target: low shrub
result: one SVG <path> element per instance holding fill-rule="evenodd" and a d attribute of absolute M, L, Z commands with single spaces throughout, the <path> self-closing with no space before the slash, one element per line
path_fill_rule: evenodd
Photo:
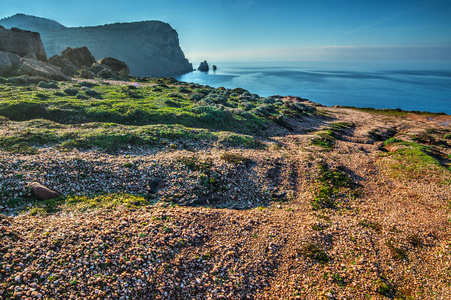
<path fill-rule="evenodd" d="M 101 94 L 96 91 L 92 89 L 89 89 L 85 91 L 85 94 L 92 97 L 99 99 L 103 99 L 102 98 Z"/>
<path fill-rule="evenodd" d="M 87 87 L 90 88 L 97 86 L 99 86 L 98 84 L 91 82 L 85 81 L 81 81 L 83 82 L 79 82 L 78 85 L 81 86 Z"/>
<path fill-rule="evenodd" d="M 192 111 L 196 114 L 200 114 L 199 119 L 204 122 L 207 123 L 222 123 L 228 121 L 232 121 L 233 117 L 232 113 L 227 109 L 222 109 L 214 106 L 210 106 L 206 105 L 208 106 L 200 106 L 194 107 Z"/>
<path fill-rule="evenodd" d="M 70 96 L 75 96 L 77 95 L 79 91 L 76 89 L 70 88 L 66 88 L 65 90 L 64 88 L 64 93 Z"/>
<path fill-rule="evenodd" d="M 29 79 L 30 77 L 26 75 L 20 75 L 22 76 L 17 76 L 11 77 L 7 79 L 7 82 L 14 85 L 24 85 L 28 84 Z"/>
<path fill-rule="evenodd" d="M 77 93 L 76 96 L 78 99 L 85 100 L 90 99 L 88 97 L 83 94 L 79 93 Z"/>
<path fill-rule="evenodd" d="M 42 81 L 41 80 L 38 84 L 38 87 L 49 89 L 57 89 L 60 87 L 55 83 L 53 82 L 49 83 Z"/>
<path fill-rule="evenodd" d="M 50 97 L 48 95 L 40 93 L 37 93 L 33 96 L 36 98 L 40 100 L 46 100 Z"/>
<path fill-rule="evenodd" d="M 203 96 L 201 94 L 195 93 L 190 96 L 190 100 L 194 101 L 195 102 L 199 101 L 203 99 Z"/>

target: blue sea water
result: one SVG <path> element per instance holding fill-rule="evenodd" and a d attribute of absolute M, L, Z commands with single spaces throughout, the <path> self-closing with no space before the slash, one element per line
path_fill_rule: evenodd
<path fill-rule="evenodd" d="M 263 63 L 217 63 L 218 69 L 214 71 L 210 68 L 209 72 L 196 71 L 177 77 L 179 81 L 192 82 L 217 87 L 235 88 L 240 87 L 265 97 L 273 95 L 289 95 L 302 97 L 327 106 L 340 105 L 360 107 L 385 108 L 399 108 L 407 110 L 451 113 L 451 65 L 425 63 L 421 64 L 381 63 L 376 64 L 316 62 L 267 62 Z"/>

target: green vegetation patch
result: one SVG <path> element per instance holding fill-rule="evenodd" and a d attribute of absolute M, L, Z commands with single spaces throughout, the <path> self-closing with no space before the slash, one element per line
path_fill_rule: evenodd
<path fill-rule="evenodd" d="M 390 251 L 393 259 L 400 260 L 406 260 L 407 258 L 407 254 L 405 250 L 399 247 L 396 247 L 393 243 L 393 241 L 387 241 L 386 244 Z"/>
<path fill-rule="evenodd" d="M 301 248 L 296 250 L 298 254 L 302 255 L 315 261 L 321 264 L 325 264 L 331 261 L 332 259 L 319 245 L 312 243 L 308 243 L 308 244 Z"/>
<path fill-rule="evenodd" d="M 65 197 L 61 196 L 55 199 L 46 200 L 37 202 L 33 207 L 28 210 L 28 213 L 32 215 L 54 213 L 66 209 L 71 210 L 84 211 L 90 209 L 97 209 L 101 208 L 110 209 L 115 209 L 120 207 L 135 208 L 149 204 L 148 200 L 144 197 L 145 196 L 119 193 L 115 193 L 111 194 L 90 196 L 79 196 L 71 195 Z"/>
<path fill-rule="evenodd" d="M 332 123 L 329 127 L 324 130 L 317 132 L 311 142 L 314 145 L 321 147 L 325 150 L 329 151 L 333 149 L 336 140 L 346 133 L 346 131 L 354 127 L 356 124 L 345 122 L 335 122 L 337 123 Z"/>
<path fill-rule="evenodd" d="M 243 156 L 239 154 L 229 152 L 225 152 L 221 154 L 220 158 L 228 163 L 236 165 L 237 164 L 239 164 L 243 162 L 246 163 L 250 162 L 250 159 Z"/>
<path fill-rule="evenodd" d="M 359 224 L 364 227 L 369 228 L 379 233 L 382 231 L 382 226 L 381 224 L 377 222 L 373 222 L 365 220 L 361 220 L 363 221 L 359 221 Z"/>
<path fill-rule="evenodd" d="M 38 85 L 14 86 L 7 84 L 0 84 L 0 115 L 15 121 L 25 121 L 33 119 L 45 119 L 64 124 L 82 124 L 96 122 L 112 123 L 141 126 L 160 124 L 171 125 L 181 125 L 188 127 L 218 130 L 251 135 L 258 134 L 267 129 L 273 115 L 278 115 L 285 111 L 296 110 L 290 106 L 294 105 L 280 102 L 273 104 L 274 100 L 239 90 L 217 89 L 211 87 L 177 82 L 176 80 L 163 78 L 142 80 L 126 86 L 98 83 L 81 82 L 75 84 L 71 82 L 55 84 L 40 81 Z M 311 115 L 315 112 L 314 108 L 304 105 Z M 264 108 L 270 114 L 262 114 L 258 107 Z"/>
<path fill-rule="evenodd" d="M 354 198 L 359 194 L 355 184 L 349 174 L 339 169 L 331 170 L 327 164 L 319 164 L 319 176 L 316 184 L 313 190 L 314 198 L 311 202 L 311 205 L 314 210 L 325 208 L 336 208 L 339 202 L 349 198 Z"/>
<path fill-rule="evenodd" d="M 408 179 L 414 179 L 424 177 L 425 172 L 435 171 L 441 173 L 445 170 L 449 171 L 444 161 L 446 161 L 446 157 L 444 157 L 430 146 L 423 145 L 413 142 L 409 142 L 394 138 L 390 138 L 384 142 L 384 147 L 391 151 L 387 154 L 396 161 L 390 165 L 392 171 L 391 175 L 395 177 L 405 177 Z"/>
<path fill-rule="evenodd" d="M 15 153 L 23 153 L 32 154 L 36 153 L 38 148 L 46 146 L 57 147 L 64 149 L 85 149 L 96 148 L 108 151 L 115 151 L 119 149 L 125 149 L 132 146 L 143 147 L 164 147 L 170 142 L 178 142 L 189 148 L 193 146 L 199 147 L 199 141 L 208 145 L 216 143 L 229 147 L 252 148 L 262 148 L 266 145 L 254 137 L 230 132 L 217 132 L 205 129 L 189 128 L 179 125 L 162 125 L 130 126 L 111 123 L 90 123 L 75 125 L 65 125 L 46 120 L 37 119 L 29 121 L 17 122 L 2 120 L 2 127 L 9 129 L 0 134 L 0 149 Z"/>

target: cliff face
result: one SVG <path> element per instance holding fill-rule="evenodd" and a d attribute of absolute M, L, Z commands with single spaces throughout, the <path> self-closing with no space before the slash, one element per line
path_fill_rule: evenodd
<path fill-rule="evenodd" d="M 192 66 L 186 58 L 179 44 L 178 34 L 169 24 L 158 21 L 148 21 L 129 23 L 120 23 L 100 26 L 68 28 L 54 21 L 46 19 L 23 15 L 17 15 L 0 20 L 0 25 L 7 27 L 15 27 L 40 32 L 45 49 L 49 57 L 55 54 L 59 54 L 68 47 L 78 47 L 87 46 L 96 59 L 107 57 L 114 57 L 125 62 L 130 68 L 131 75 L 161 77 L 174 76 L 192 71 Z"/>

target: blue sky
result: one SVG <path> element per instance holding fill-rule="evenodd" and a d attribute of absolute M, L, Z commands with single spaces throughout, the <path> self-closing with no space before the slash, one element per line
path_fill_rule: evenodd
<path fill-rule="evenodd" d="M 134 0 L 123 1 L 107 0 L 66 0 L 0 0 L 0 19 L 20 12 L 53 19 L 67 26 L 86 26 L 110 23 L 149 20 L 160 20 L 168 23 L 178 31 L 182 48 L 189 60 L 195 62 L 205 59 L 213 61 L 268 60 L 343 60 L 349 59 L 372 60 L 391 60 L 408 59 L 415 60 L 438 59 L 451 60 L 451 0 L 380 0 L 376 1 L 368 0 L 351 1 L 347 0 L 194 0 Z"/>

